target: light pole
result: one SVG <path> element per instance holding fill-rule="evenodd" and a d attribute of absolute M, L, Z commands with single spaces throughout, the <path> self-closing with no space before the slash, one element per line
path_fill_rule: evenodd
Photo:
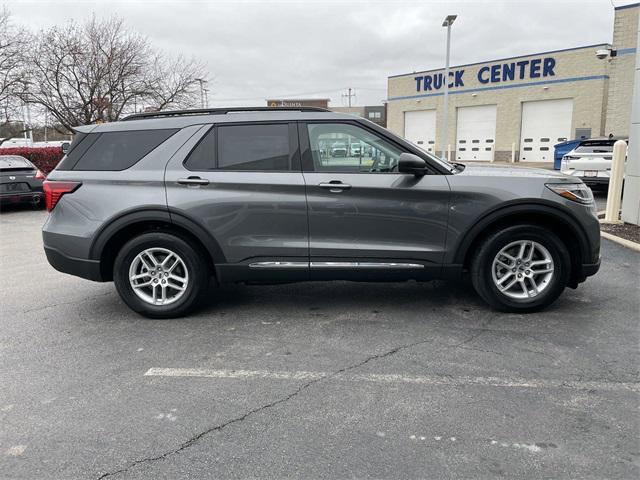
<path fill-rule="evenodd" d="M 207 79 L 199 78 L 194 79 L 198 82 L 199 82 L 200 88 L 201 104 L 201 108 L 204 109 L 205 107 L 205 87 L 204 85 L 209 81 L 205 80 Z"/>
<path fill-rule="evenodd" d="M 441 140 L 442 140 L 441 147 L 441 157 L 445 159 L 447 148 L 448 126 L 448 94 L 450 53 L 450 45 L 451 27 L 458 15 L 448 15 L 443 22 L 442 26 L 447 28 L 446 53 L 445 69 L 443 81 L 444 87 L 443 112 L 443 120 Z"/>

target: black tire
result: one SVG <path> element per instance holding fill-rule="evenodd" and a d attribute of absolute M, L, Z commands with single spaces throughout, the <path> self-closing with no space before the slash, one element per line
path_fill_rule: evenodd
<path fill-rule="evenodd" d="M 116 289 L 123 300 L 132 310 L 146 317 L 153 318 L 174 318 L 183 316 L 194 310 L 201 302 L 208 289 L 210 277 L 208 264 L 203 257 L 204 253 L 184 239 L 171 233 L 163 232 L 150 232 L 137 236 L 130 240 L 121 248 L 114 262 L 113 276 Z M 137 296 L 129 281 L 129 270 L 132 263 L 138 254 L 147 249 L 154 247 L 168 249 L 180 256 L 188 273 L 189 280 L 182 296 L 173 303 L 166 305 L 154 305 L 143 300 Z"/>
<path fill-rule="evenodd" d="M 549 229 L 534 225 L 515 225 L 490 234 L 481 244 L 471 262 L 471 278 L 473 286 L 481 298 L 495 309 L 506 312 L 523 313 L 538 311 L 548 306 L 558 298 L 567 285 L 570 275 L 571 262 L 569 253 L 565 244 Z M 511 243 L 520 240 L 529 240 L 537 242 L 547 249 L 554 262 L 554 271 L 550 282 L 540 294 L 530 299 L 514 299 L 502 293 L 494 283 L 492 272 L 493 260 L 500 250 Z"/>

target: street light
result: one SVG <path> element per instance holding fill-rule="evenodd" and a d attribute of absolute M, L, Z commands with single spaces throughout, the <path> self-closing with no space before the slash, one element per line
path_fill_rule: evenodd
<path fill-rule="evenodd" d="M 200 90 L 200 92 L 201 108 L 205 109 L 205 91 L 206 87 L 203 85 L 208 84 L 208 80 L 203 78 L 196 78 L 195 81 L 199 82 Z"/>
<path fill-rule="evenodd" d="M 445 154 L 447 150 L 448 122 L 448 93 L 450 53 L 450 43 L 451 27 L 458 15 L 448 15 L 443 22 L 442 26 L 447 28 L 446 53 L 445 71 L 443 81 L 444 85 L 443 120 L 441 151 L 441 155 L 444 160 Z"/>

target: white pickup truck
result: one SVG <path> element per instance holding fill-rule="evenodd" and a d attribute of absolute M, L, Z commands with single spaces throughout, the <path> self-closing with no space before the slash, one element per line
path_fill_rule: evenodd
<path fill-rule="evenodd" d="M 561 172 L 567 175 L 578 177 L 586 184 L 590 186 L 608 186 L 610 177 L 613 151 L 613 145 L 619 138 L 611 137 L 613 138 L 595 138 L 584 140 L 575 148 L 562 157 Z"/>

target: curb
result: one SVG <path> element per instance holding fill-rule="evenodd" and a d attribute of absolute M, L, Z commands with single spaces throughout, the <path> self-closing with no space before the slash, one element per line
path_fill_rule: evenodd
<path fill-rule="evenodd" d="M 623 246 L 635 251 L 640 252 L 640 244 L 620 237 L 611 234 L 607 232 L 601 231 L 601 236 L 606 239 Z"/>

